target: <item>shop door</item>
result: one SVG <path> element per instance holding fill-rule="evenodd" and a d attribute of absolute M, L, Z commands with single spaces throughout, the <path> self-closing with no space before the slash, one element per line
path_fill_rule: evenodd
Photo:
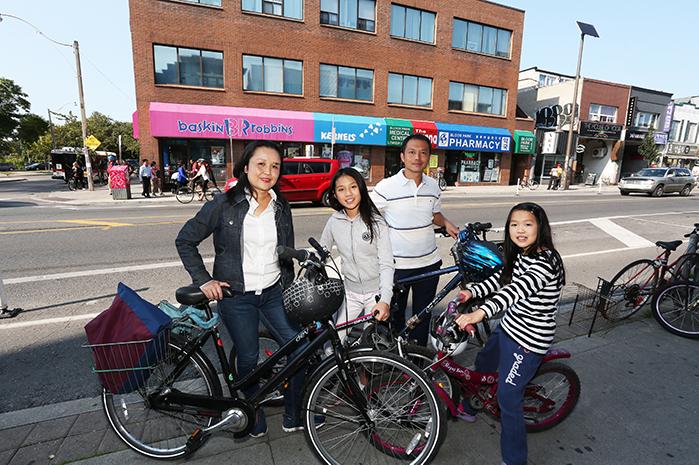
<path fill-rule="evenodd" d="M 397 150 L 389 150 L 387 149 L 385 153 L 385 165 L 384 178 L 392 176 L 398 173 L 403 166 L 400 157 L 400 152 Z"/>
<path fill-rule="evenodd" d="M 462 157 L 459 154 L 449 153 L 447 151 L 445 168 L 444 177 L 448 185 L 454 185 L 458 181 L 459 167 L 459 161 Z"/>

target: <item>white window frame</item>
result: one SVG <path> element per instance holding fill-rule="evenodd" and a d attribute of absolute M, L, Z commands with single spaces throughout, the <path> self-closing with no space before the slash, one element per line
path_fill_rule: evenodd
<path fill-rule="evenodd" d="M 638 111 L 634 119 L 634 126 L 637 127 L 653 129 L 657 129 L 658 123 L 659 123 L 660 115 L 657 113 L 646 112 Z M 647 124 L 643 121 L 646 117 L 650 117 L 651 121 Z"/>
<path fill-rule="evenodd" d="M 618 112 L 618 107 L 610 106 L 601 104 L 591 103 L 589 111 L 589 120 L 594 121 L 610 123 L 616 123 L 616 120 Z M 610 116 L 611 111 L 604 111 L 609 109 L 613 110 L 613 116 Z"/>

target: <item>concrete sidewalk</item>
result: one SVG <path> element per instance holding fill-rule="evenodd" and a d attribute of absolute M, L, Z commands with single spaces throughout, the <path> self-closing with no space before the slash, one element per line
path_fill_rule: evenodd
<path fill-rule="evenodd" d="M 583 384 L 580 402 L 570 418 L 552 430 L 529 436 L 530 465 L 613 465 L 696 465 L 699 454 L 696 431 L 699 397 L 697 382 L 699 375 L 698 341 L 680 338 L 662 330 L 647 313 L 615 325 L 599 319 L 593 337 L 580 336 L 587 333 L 591 315 L 587 312 L 579 310 L 572 326 L 567 326 L 570 307 L 559 316 L 558 346 L 568 348 L 574 354 L 567 363 L 576 369 Z M 157 463 L 128 450 L 108 427 L 98 397 L 0 414 L 0 464 L 56 464 L 74 462 L 95 465 L 134 463 L 138 464 Z M 317 462 L 301 433 L 285 434 L 281 431 L 281 410 L 268 408 L 269 435 L 263 439 L 237 442 L 229 432 L 218 433 L 187 462 L 204 465 L 218 465 L 222 463 L 250 464 L 309 465 Z M 448 436 L 433 464 L 499 464 L 499 425 L 481 413 L 476 423 L 450 422 Z M 468 358 L 477 352 L 471 349 Z"/>

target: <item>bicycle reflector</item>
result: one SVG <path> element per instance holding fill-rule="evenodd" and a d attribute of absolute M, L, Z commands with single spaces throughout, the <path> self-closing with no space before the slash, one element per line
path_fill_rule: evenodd
<path fill-rule="evenodd" d="M 477 279 L 485 279 L 498 271 L 503 267 L 504 263 L 503 257 L 495 244 L 487 241 L 474 240 L 470 239 L 460 243 L 459 257 L 462 266 L 473 273 Z"/>

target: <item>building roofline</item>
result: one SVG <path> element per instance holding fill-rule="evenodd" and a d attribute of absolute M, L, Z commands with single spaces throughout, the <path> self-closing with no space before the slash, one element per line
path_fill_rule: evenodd
<path fill-rule="evenodd" d="M 498 6 L 515 11 L 521 12 L 521 13 L 525 14 L 526 12 L 525 10 L 514 7 L 507 5 L 502 4 L 494 1 L 488 0 L 481 0 L 482 2 L 487 3 Z"/>
<path fill-rule="evenodd" d="M 632 90 L 639 90 L 656 94 L 672 97 L 673 93 L 669 93 L 652 89 L 645 88 L 637 86 L 631 85 Z"/>
<path fill-rule="evenodd" d="M 614 86 L 627 89 L 631 89 L 632 87 L 631 85 L 620 83 L 609 81 L 591 78 L 585 77 L 584 80 L 585 81 L 613 86 Z"/>
<path fill-rule="evenodd" d="M 554 75 L 558 76 L 565 77 L 572 79 L 575 79 L 575 76 L 565 74 L 557 72 L 547 70 L 539 68 L 535 66 L 520 70 L 519 73 L 521 73 L 532 69 L 537 71 Z"/>

